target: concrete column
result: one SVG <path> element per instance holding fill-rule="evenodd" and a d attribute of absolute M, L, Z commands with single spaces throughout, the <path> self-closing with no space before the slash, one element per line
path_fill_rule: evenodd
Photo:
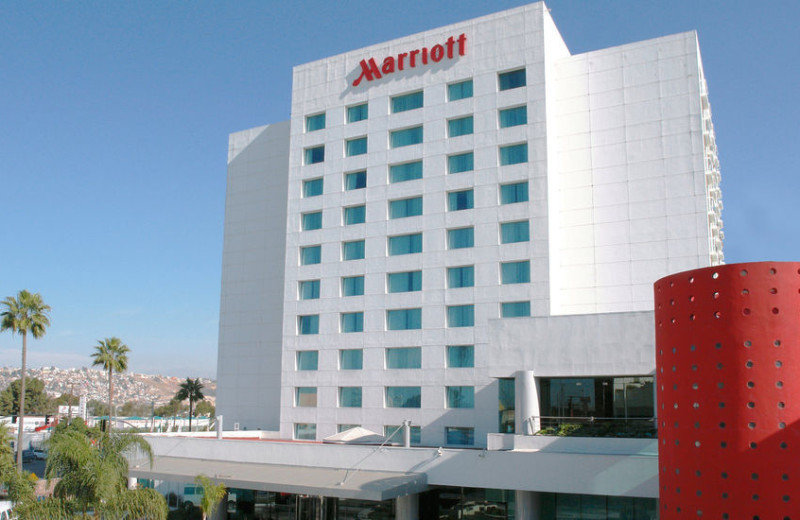
<path fill-rule="evenodd" d="M 223 415 L 218 415 L 216 418 L 216 438 L 218 439 L 222 439 L 223 435 Z"/>
<path fill-rule="evenodd" d="M 515 514 L 515 520 L 540 520 L 541 516 L 541 505 L 540 494 L 537 492 L 515 490 L 515 505 L 516 509 Z"/>
<path fill-rule="evenodd" d="M 403 420 L 403 443 L 404 447 L 409 448 L 411 445 L 411 420 Z"/>
<path fill-rule="evenodd" d="M 540 421 L 538 418 L 540 411 L 538 393 L 538 385 L 534 377 L 533 371 L 528 370 L 524 371 L 517 371 L 515 374 L 515 433 L 518 435 L 531 435 L 540 428 Z M 538 417 L 532 421 L 528 421 L 529 418 L 534 416 Z"/>
<path fill-rule="evenodd" d="M 418 520 L 419 506 L 419 494 L 412 494 L 410 495 L 402 496 L 397 498 L 395 504 L 395 520 Z"/>

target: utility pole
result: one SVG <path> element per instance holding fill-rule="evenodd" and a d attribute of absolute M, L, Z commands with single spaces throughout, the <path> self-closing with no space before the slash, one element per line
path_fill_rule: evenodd
<path fill-rule="evenodd" d="M 68 417 L 67 424 L 69 425 L 71 424 L 72 414 L 72 404 L 71 404 L 74 394 L 74 382 L 70 382 L 70 394 L 68 398 Z"/>

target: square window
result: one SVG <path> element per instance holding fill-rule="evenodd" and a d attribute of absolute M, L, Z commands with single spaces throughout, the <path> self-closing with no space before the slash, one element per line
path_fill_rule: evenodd
<path fill-rule="evenodd" d="M 512 302 L 502 303 L 501 308 L 501 316 L 504 318 L 530 317 L 531 312 L 530 309 L 530 301 L 523 301 L 521 302 Z"/>
<path fill-rule="evenodd" d="M 358 205 L 360 206 L 355 206 L 344 208 L 343 219 L 344 217 L 344 225 L 349 225 L 360 224 L 365 222 L 365 205 Z"/>
<path fill-rule="evenodd" d="M 474 428 L 470 427 L 445 427 L 446 445 L 461 445 L 468 446 L 474 444 Z"/>
<path fill-rule="evenodd" d="M 359 296 L 364 294 L 364 276 L 354 276 L 350 277 L 342 277 L 342 296 L 346 297 L 349 296 Z"/>
<path fill-rule="evenodd" d="M 325 128 L 325 121 L 326 123 L 325 113 L 320 113 L 322 114 L 318 114 L 306 117 L 306 132 L 310 132 L 323 129 Z"/>
<path fill-rule="evenodd" d="M 341 333 L 350 333 L 363 332 L 363 323 L 364 319 L 363 312 L 341 313 Z"/>
<path fill-rule="evenodd" d="M 501 109 L 499 112 L 499 118 L 500 128 L 504 128 L 528 124 L 527 123 L 527 106 L 521 106 L 505 109 Z"/>
<path fill-rule="evenodd" d="M 295 406 L 300 407 L 317 407 L 317 387 L 296 387 L 295 395 L 296 397 L 295 402 Z"/>
<path fill-rule="evenodd" d="M 474 387 L 470 386 L 446 386 L 447 408 L 474 408 Z"/>
<path fill-rule="evenodd" d="M 386 407 L 393 408 L 421 408 L 421 387 L 413 387 L 393 386 L 391 387 L 386 387 Z"/>
<path fill-rule="evenodd" d="M 499 86 L 500 91 L 523 87 L 526 85 L 526 73 L 524 68 L 519 69 L 498 74 Z"/>
<path fill-rule="evenodd" d="M 453 288 L 474 287 L 474 266 L 462 266 L 460 267 L 452 267 L 447 269 L 448 279 L 448 287 Z"/>
<path fill-rule="evenodd" d="M 390 133 L 390 148 L 397 148 L 422 143 L 423 141 L 423 126 L 417 126 L 415 127 L 392 131 Z"/>
<path fill-rule="evenodd" d="M 500 186 L 500 198 L 501 204 L 509 204 L 522 202 L 526 202 L 529 200 L 528 189 L 528 181 L 514 183 Z"/>
<path fill-rule="evenodd" d="M 418 253 L 422 252 L 422 233 L 415 233 L 406 235 L 392 236 L 388 237 L 388 254 L 392 256 Z"/>
<path fill-rule="evenodd" d="M 530 283 L 530 261 L 519 261 L 517 262 L 509 262 L 501 264 L 501 280 L 502 284 L 507 284 Z"/>
<path fill-rule="evenodd" d="M 300 247 L 300 265 L 308 265 L 319 264 L 321 261 L 321 245 L 316 245 L 314 246 Z"/>
<path fill-rule="evenodd" d="M 294 435 L 296 440 L 316 440 L 316 424 L 306 423 L 294 423 Z"/>
<path fill-rule="evenodd" d="M 387 330 L 412 330 L 421 329 L 421 308 L 413 308 L 409 309 L 404 309 L 386 310 Z"/>
<path fill-rule="evenodd" d="M 448 327 L 452 328 L 463 327 L 469 327 L 474 326 L 474 305 L 457 305 L 455 306 L 448 306 L 447 309 Z"/>
<path fill-rule="evenodd" d="M 323 178 L 317 178 L 303 181 L 303 197 L 305 198 L 317 196 L 322 195 L 323 191 Z"/>
<path fill-rule="evenodd" d="M 503 223 L 500 225 L 501 235 L 501 243 L 505 244 L 510 243 L 525 242 L 530 240 L 529 231 L 529 224 L 527 220 L 525 221 Z"/>
<path fill-rule="evenodd" d="M 458 211 L 462 210 L 473 209 L 474 205 L 474 192 L 472 188 L 468 190 L 465 190 L 448 193 L 448 211 Z"/>
<path fill-rule="evenodd" d="M 422 286 L 422 271 L 410 271 L 412 272 L 389 273 L 387 276 L 387 287 L 389 293 L 410 292 L 420 291 Z"/>
<path fill-rule="evenodd" d="M 362 155 L 367 153 L 367 137 L 362 137 L 360 138 L 353 139 L 345 141 L 345 156 L 349 157 L 352 156 Z"/>
<path fill-rule="evenodd" d="M 365 255 L 365 240 L 355 240 L 357 241 L 344 242 L 342 246 L 342 256 L 344 261 L 364 259 Z"/>
<path fill-rule="evenodd" d="M 310 280 L 306 281 L 299 281 L 299 299 L 301 300 L 320 299 L 320 280 Z"/>
<path fill-rule="evenodd" d="M 525 163 L 528 161 L 528 148 L 527 143 L 518 144 L 500 147 L 500 162 L 501 166 Z"/>
<path fill-rule="evenodd" d="M 296 365 L 298 371 L 316 371 L 318 368 L 318 351 L 298 351 L 296 354 Z"/>
<path fill-rule="evenodd" d="M 448 136 L 451 137 L 473 134 L 473 129 L 474 125 L 473 120 L 473 116 L 468 116 L 460 118 L 448 120 Z"/>
<path fill-rule="evenodd" d="M 356 424 L 338 424 L 337 427 L 337 433 L 342 433 L 340 432 L 346 431 L 353 428 L 359 427 L 362 425 Z"/>
<path fill-rule="evenodd" d="M 392 219 L 403 218 L 422 215 L 422 204 L 423 200 L 421 196 L 420 197 L 416 197 L 391 201 L 389 203 L 389 218 Z"/>
<path fill-rule="evenodd" d="M 339 407 L 348 407 L 361 408 L 362 404 L 362 387 L 339 387 Z"/>
<path fill-rule="evenodd" d="M 403 435 L 404 435 L 402 426 L 398 425 L 384 425 L 384 435 L 389 443 L 395 444 L 404 442 Z M 411 445 L 419 445 L 421 442 L 421 426 L 410 426 Z"/>
<path fill-rule="evenodd" d="M 304 163 L 307 165 L 313 164 L 320 163 L 324 161 L 324 145 L 308 148 L 304 149 Z"/>
<path fill-rule="evenodd" d="M 351 106 L 347 108 L 347 123 L 352 123 L 368 119 L 368 103 Z"/>
<path fill-rule="evenodd" d="M 365 188 L 367 184 L 367 175 L 366 171 L 359 171 L 345 174 L 345 190 L 347 191 L 361 189 Z"/>
<path fill-rule="evenodd" d="M 452 229 L 447 231 L 448 237 L 448 249 L 472 248 L 474 245 L 474 228 L 470 227 L 466 228 Z"/>
<path fill-rule="evenodd" d="M 306 213 L 302 215 L 302 230 L 307 231 L 321 229 L 322 225 L 322 214 L 321 210 L 316 212 Z"/>
<path fill-rule="evenodd" d="M 474 345 L 460 345 L 458 346 L 447 346 L 447 362 L 449 368 L 470 368 L 474 367 Z"/>
<path fill-rule="evenodd" d="M 474 153 L 471 152 L 448 156 L 448 173 L 453 174 L 474 170 Z"/>
<path fill-rule="evenodd" d="M 363 366 L 363 353 L 362 349 L 345 349 L 339 351 L 340 355 L 340 370 L 361 370 Z"/>
<path fill-rule="evenodd" d="M 300 335 L 311 335 L 319 333 L 319 315 L 304 315 L 302 316 L 298 316 L 298 331 Z"/>
<path fill-rule="evenodd" d="M 416 161 L 407 163 L 393 165 L 389 166 L 389 182 L 391 183 L 404 182 L 419 179 L 423 177 L 422 161 Z"/>
<path fill-rule="evenodd" d="M 387 348 L 385 351 L 387 369 L 417 369 L 421 368 L 421 347 L 402 347 L 400 348 Z"/>
<path fill-rule="evenodd" d="M 448 101 L 454 101 L 467 98 L 471 98 L 473 95 L 473 80 L 471 79 L 447 85 L 448 87 Z"/>
<path fill-rule="evenodd" d="M 398 113 L 423 107 L 423 91 L 422 91 L 391 97 L 391 103 L 392 113 Z"/>

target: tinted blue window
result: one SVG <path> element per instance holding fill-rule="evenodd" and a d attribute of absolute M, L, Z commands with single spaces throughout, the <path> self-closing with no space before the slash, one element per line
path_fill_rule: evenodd
<path fill-rule="evenodd" d="M 365 244 L 364 240 L 356 240 L 358 241 L 344 242 L 343 245 L 343 251 L 342 255 L 344 261 L 350 260 L 354 260 L 363 259 L 365 256 Z"/>
<path fill-rule="evenodd" d="M 448 327 L 467 327 L 474 326 L 474 305 L 460 305 L 456 306 L 447 306 Z"/>
<path fill-rule="evenodd" d="M 364 276 L 355 276 L 351 277 L 342 277 L 342 296 L 358 296 L 364 294 Z"/>
<path fill-rule="evenodd" d="M 474 445 L 474 428 L 468 427 L 445 427 L 446 439 L 446 444 L 451 445 Z"/>
<path fill-rule="evenodd" d="M 421 329 L 421 308 L 414 308 L 410 309 L 405 309 L 387 310 L 387 330 L 410 330 Z"/>
<path fill-rule="evenodd" d="M 471 134 L 473 133 L 473 116 L 463 117 L 464 118 L 453 119 L 448 121 L 448 137 L 454 137 Z"/>
<path fill-rule="evenodd" d="M 502 91 L 522 87 L 526 85 L 526 73 L 525 68 L 498 74 L 499 84 L 499 90 Z"/>
<path fill-rule="evenodd" d="M 312 164 L 319 163 L 324 161 L 324 145 L 315 147 L 311 148 L 304 149 L 304 160 L 305 164 Z"/>
<path fill-rule="evenodd" d="M 355 156 L 365 154 L 367 153 L 367 137 L 358 138 L 346 141 L 345 154 L 347 156 Z"/>
<path fill-rule="evenodd" d="M 352 106 L 347 108 L 347 122 L 351 123 L 367 119 L 368 117 L 368 105 L 366 103 L 358 105 Z"/>
<path fill-rule="evenodd" d="M 448 85 L 448 101 L 455 101 L 461 99 L 473 97 L 473 82 L 472 79 Z"/>
<path fill-rule="evenodd" d="M 416 369 L 421 368 L 421 347 L 404 347 L 402 348 L 386 348 L 386 369 Z"/>
<path fill-rule="evenodd" d="M 392 112 L 395 113 L 421 108 L 423 105 L 423 91 L 392 97 L 391 100 Z"/>
<path fill-rule="evenodd" d="M 474 408 L 474 387 L 470 386 L 446 386 L 447 406 L 449 408 Z"/>
<path fill-rule="evenodd" d="M 345 190 L 353 190 L 365 188 L 367 184 L 367 175 L 366 171 L 355 172 L 349 173 L 345 175 Z"/>
<path fill-rule="evenodd" d="M 463 266 L 461 267 L 454 267 L 448 268 L 448 287 L 451 288 L 474 287 L 474 266 Z"/>
<path fill-rule="evenodd" d="M 527 107 L 524 106 L 500 110 L 499 115 L 500 128 L 512 127 L 527 124 Z"/>
<path fill-rule="evenodd" d="M 530 316 L 530 301 L 525 301 L 523 302 L 516 302 L 502 303 L 502 310 L 501 314 L 503 318 L 528 317 Z"/>
<path fill-rule="evenodd" d="M 457 211 L 471 209 L 474 207 L 474 191 L 471 189 L 462 191 L 448 193 L 448 207 L 449 211 Z"/>
<path fill-rule="evenodd" d="M 364 322 L 363 312 L 353 312 L 349 313 L 341 313 L 341 329 L 342 333 L 348 333 L 363 332 L 363 320 Z"/>
<path fill-rule="evenodd" d="M 474 156 L 473 152 L 454 155 L 448 157 L 448 173 L 453 174 L 468 171 L 472 171 L 474 168 Z"/>
<path fill-rule="evenodd" d="M 403 182 L 422 178 L 423 174 L 422 161 L 417 161 L 413 162 L 389 166 L 389 182 L 392 183 Z"/>
<path fill-rule="evenodd" d="M 324 113 L 311 116 L 307 116 L 306 121 L 306 131 L 309 132 L 324 129 L 326 121 L 325 114 Z"/>
<path fill-rule="evenodd" d="M 302 247 L 300 250 L 300 261 L 301 265 L 306 265 L 319 264 L 321 261 L 321 246 L 317 245 L 315 246 Z"/>
<path fill-rule="evenodd" d="M 420 408 L 421 404 L 421 387 L 386 387 L 386 407 L 409 408 Z"/>
<path fill-rule="evenodd" d="M 298 328 L 299 334 L 304 335 L 319 334 L 319 315 L 307 315 L 305 316 L 298 316 Z"/>
<path fill-rule="evenodd" d="M 421 196 L 412 198 L 390 201 L 389 206 L 389 215 L 390 219 L 402 218 L 421 215 L 422 213 L 422 204 L 423 200 Z"/>
<path fill-rule="evenodd" d="M 388 238 L 388 248 L 390 256 L 418 253 L 422 251 L 422 233 L 417 233 L 415 234 L 403 235 L 391 237 Z"/>
<path fill-rule="evenodd" d="M 500 165 L 510 165 L 528 162 L 528 150 L 527 143 L 522 144 L 513 145 L 502 147 L 500 149 Z"/>
<path fill-rule="evenodd" d="M 461 345 L 459 346 L 447 346 L 448 366 L 452 368 L 469 368 L 474 367 L 474 345 Z"/>
<path fill-rule="evenodd" d="M 344 350 L 340 350 L 340 369 L 345 370 L 361 370 L 363 365 L 363 351 L 360 349 L 348 349 Z"/>
<path fill-rule="evenodd" d="M 420 291 L 422 287 L 422 271 L 412 271 L 410 272 L 392 273 L 388 274 L 388 293 L 409 292 Z"/>
<path fill-rule="evenodd" d="M 423 142 L 423 126 L 419 126 L 390 132 L 390 147 L 395 148 L 417 144 L 418 144 Z"/>
<path fill-rule="evenodd" d="M 317 387 L 296 387 L 296 398 L 295 405 L 301 407 L 317 407 Z"/>
<path fill-rule="evenodd" d="M 316 299 L 320 298 L 320 280 L 311 280 L 307 281 L 303 281 L 299 282 L 299 295 L 301 300 Z"/>
<path fill-rule="evenodd" d="M 297 351 L 297 370 L 302 371 L 313 371 L 318 369 L 318 351 Z"/>
<path fill-rule="evenodd" d="M 501 264 L 501 276 L 502 284 L 530 283 L 530 261 L 520 261 L 518 262 L 510 262 Z"/>
<path fill-rule="evenodd" d="M 390 443 L 403 443 L 403 428 L 399 425 L 384 425 L 384 435 Z M 419 445 L 421 442 L 421 426 L 411 426 L 410 429 L 411 445 Z"/>
<path fill-rule="evenodd" d="M 529 241 L 529 226 L 528 221 L 518 221 L 520 222 L 501 223 L 501 242 L 503 244 Z"/>
<path fill-rule="evenodd" d="M 353 407 L 360 408 L 362 405 L 362 387 L 339 387 L 339 403 L 340 407 Z"/>
<path fill-rule="evenodd" d="M 323 191 L 323 179 L 321 178 L 315 179 L 307 180 L 303 182 L 303 197 L 312 197 L 322 195 Z"/>
<path fill-rule="evenodd" d="M 470 227 L 471 228 L 464 228 L 448 230 L 448 249 L 470 248 L 474 246 L 474 229 Z"/>
<path fill-rule="evenodd" d="M 319 212 L 307 213 L 302 215 L 302 228 L 304 231 L 315 230 L 322 228 L 322 211 Z"/>
<path fill-rule="evenodd" d="M 503 185 L 500 188 L 501 200 L 501 204 L 510 204 L 514 203 L 525 202 L 529 200 L 528 189 L 528 181 Z"/>
<path fill-rule="evenodd" d="M 365 221 L 365 206 L 361 205 L 362 206 L 357 206 L 349 207 L 344 209 L 344 225 L 350 225 L 364 223 Z"/>
<path fill-rule="evenodd" d="M 316 424 L 306 423 L 294 423 L 294 429 L 295 439 L 300 440 L 316 440 Z"/>

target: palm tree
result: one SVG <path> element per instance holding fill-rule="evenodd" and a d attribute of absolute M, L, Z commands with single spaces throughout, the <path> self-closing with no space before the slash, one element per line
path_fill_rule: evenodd
<path fill-rule="evenodd" d="M 189 431 L 191 432 L 192 428 L 191 425 L 193 410 L 193 404 L 204 399 L 204 396 L 201 391 L 205 386 L 200 382 L 199 378 L 192 380 L 191 378 L 187 378 L 185 382 L 181 383 L 179 391 L 176 393 L 175 400 L 180 401 L 189 399 Z"/>
<path fill-rule="evenodd" d="M 108 381 L 109 387 L 108 394 L 109 418 L 107 430 L 110 434 L 113 415 L 113 381 L 112 377 L 114 372 L 123 372 L 127 370 L 128 362 L 127 353 L 131 350 L 118 337 L 111 337 L 101 341 L 95 347 L 95 351 L 92 355 L 93 361 L 93 366 L 100 366 L 108 372 Z"/>
<path fill-rule="evenodd" d="M 195 483 L 202 487 L 203 491 L 200 507 L 203 513 L 203 520 L 213 515 L 218 505 L 224 497 L 227 490 L 225 485 L 222 483 L 215 484 L 211 479 L 206 476 L 201 474 L 195 478 Z"/>
<path fill-rule="evenodd" d="M 22 339 L 21 385 L 16 462 L 18 472 L 22 472 L 23 425 L 25 412 L 25 393 L 27 346 L 27 338 L 28 332 L 35 340 L 41 337 L 46 333 L 46 329 L 50 324 L 49 317 L 50 307 L 44 303 L 41 294 L 20 290 L 16 299 L 9 296 L 2 303 L 5 309 L 1 314 L 0 331 L 11 330 L 12 334 L 20 334 Z"/>

